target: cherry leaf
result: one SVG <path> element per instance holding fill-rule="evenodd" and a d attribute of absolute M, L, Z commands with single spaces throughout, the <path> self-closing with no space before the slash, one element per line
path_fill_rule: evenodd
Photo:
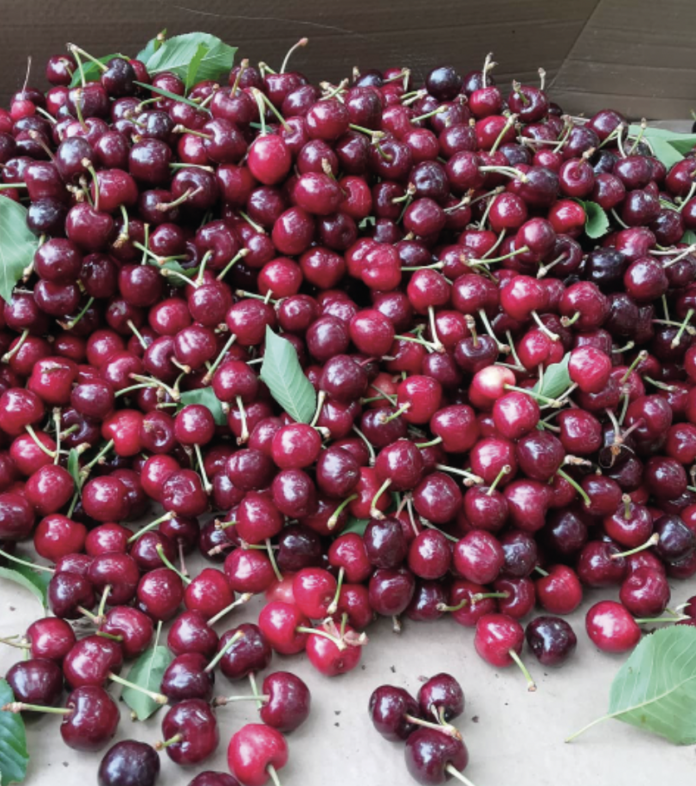
<path fill-rule="evenodd" d="M 185 88 L 185 92 L 188 93 L 196 82 L 196 77 L 203 59 L 210 49 L 206 43 L 200 43 L 189 65 L 186 73 Z"/>
<path fill-rule="evenodd" d="M 686 230 L 680 241 L 680 242 L 684 244 L 691 245 L 696 244 L 696 233 L 692 230 Z"/>
<path fill-rule="evenodd" d="M 232 67 L 237 49 L 226 44 L 220 39 L 215 36 L 200 32 L 195 32 L 173 37 L 165 41 L 161 47 L 149 58 L 146 64 L 149 74 L 154 75 L 165 71 L 174 73 L 185 80 L 191 63 L 196 56 L 200 45 L 204 44 L 207 48 L 207 52 L 201 57 L 197 69 L 197 80 L 209 80 L 218 81 L 222 79 L 226 79 Z"/>
<path fill-rule="evenodd" d="M 76 448 L 72 448 L 68 453 L 67 467 L 68 471 L 73 479 L 78 490 L 82 487 L 83 479 L 80 474 L 79 452 Z"/>
<path fill-rule="evenodd" d="M 0 566 L 0 578 L 5 579 L 23 587 L 28 590 L 37 598 L 44 608 L 48 607 L 47 595 L 48 587 L 52 574 L 47 571 L 34 570 L 29 567 L 14 562 Z"/>
<path fill-rule="evenodd" d="M 610 222 L 608 216 L 600 205 L 591 201 L 586 201 L 581 203 L 585 210 L 586 215 L 585 230 L 585 234 L 592 239 L 597 239 L 606 234 L 610 227 Z"/>
<path fill-rule="evenodd" d="M 308 423 L 312 420 L 316 409 L 317 401 L 316 391 L 305 375 L 300 365 L 295 348 L 289 341 L 277 335 L 267 326 L 266 331 L 264 356 L 260 376 L 267 386 L 276 402 L 297 422 Z"/>
<path fill-rule="evenodd" d="M 136 661 L 128 673 L 128 681 L 133 683 L 144 689 L 159 693 L 163 676 L 174 657 L 167 647 L 158 645 L 156 641 L 154 646 L 145 651 Z M 155 714 L 162 706 L 149 696 L 139 691 L 125 686 L 120 697 L 135 714 L 138 720 L 143 721 Z"/>
<path fill-rule="evenodd" d="M 0 712 L 0 786 L 7 786 L 12 783 L 19 783 L 25 780 L 29 761 L 24 721 L 20 713 L 6 712 Z M 15 698 L 9 685 L 5 679 L 0 679 L 0 706 L 13 702 Z"/>
<path fill-rule="evenodd" d="M 532 390 L 534 392 L 551 399 L 555 399 L 560 395 L 567 390 L 571 383 L 571 381 L 568 369 L 570 353 L 567 353 L 559 363 L 550 365 L 544 372 L 542 380 L 536 384 Z"/>
<path fill-rule="evenodd" d="M 348 533 L 356 533 L 361 536 L 363 535 L 369 523 L 369 519 L 359 519 L 351 517 L 346 527 L 341 530 L 341 535 Z"/>
<path fill-rule="evenodd" d="M 643 638 L 614 678 L 610 691 L 608 713 L 572 736 L 576 736 L 592 726 L 607 719 L 616 719 L 665 738 L 677 745 L 691 745 L 696 743 L 696 630 L 689 626 L 674 626 L 661 629 Z"/>
<path fill-rule="evenodd" d="M 227 419 L 220 402 L 216 397 L 212 387 L 206 387 L 188 391 L 181 393 L 179 409 L 188 404 L 200 404 L 206 407 L 212 414 L 217 425 L 226 425 Z"/>
<path fill-rule="evenodd" d="M 100 81 L 102 71 L 97 64 L 92 61 L 82 58 L 82 71 L 85 81 L 90 82 L 96 82 Z M 77 67 L 74 72 L 69 87 L 72 88 L 82 86 L 82 75 L 79 67 Z M 125 56 L 118 53 L 114 53 L 100 58 L 96 58 L 99 62 L 105 65 L 113 58 L 118 58 L 129 59 Z"/>
<path fill-rule="evenodd" d="M 22 278 L 24 271 L 32 262 L 35 253 L 38 247 L 38 239 L 28 228 L 26 222 L 27 211 L 25 207 L 7 198 L 0 197 L 0 297 L 6 302 L 10 301 L 15 284 Z"/>
<path fill-rule="evenodd" d="M 666 129 L 646 127 L 642 136 L 652 148 L 654 155 L 669 167 L 685 156 L 696 144 L 696 134 L 686 134 Z M 628 133 L 636 139 L 641 133 L 641 125 L 630 125 Z M 662 157 L 663 154 L 672 159 L 672 163 L 668 164 Z M 680 155 L 674 158 L 674 151 Z M 630 143 L 625 151 L 630 150 Z M 666 148 L 672 148 L 673 153 Z"/>

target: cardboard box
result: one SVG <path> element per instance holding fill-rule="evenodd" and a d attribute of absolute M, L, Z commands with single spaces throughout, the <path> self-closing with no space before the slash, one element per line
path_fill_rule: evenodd
<path fill-rule="evenodd" d="M 66 41 L 76 43 L 97 56 L 119 51 L 133 56 L 149 38 L 166 27 L 170 34 L 201 30 L 215 34 L 240 49 L 240 54 L 278 66 L 286 50 L 302 36 L 310 37 L 310 46 L 294 55 L 293 66 L 314 79 L 338 80 L 351 74 L 352 68 L 410 66 L 421 79 L 434 64 L 452 63 L 465 72 L 479 67 L 491 49 L 500 65 L 494 74 L 501 85 L 513 79 L 535 82 L 539 66 L 546 68 L 552 96 L 569 112 L 590 114 L 609 105 L 638 119 L 688 118 L 696 103 L 696 62 L 693 57 L 693 32 L 696 21 L 696 4 L 691 0 L 667 0 L 658 4 L 647 0 L 440 0 L 407 0 L 397 3 L 380 0 L 353 0 L 343 3 L 320 0 L 235 0 L 187 0 L 185 6 L 165 0 L 117 0 L 106 4 L 97 0 L 6 0 L 2 4 L 0 43 L 3 67 L 0 71 L 0 105 L 6 106 L 10 96 L 23 85 L 27 56 L 33 56 L 32 84 L 43 85 L 42 69 L 48 56 L 64 51 Z"/>

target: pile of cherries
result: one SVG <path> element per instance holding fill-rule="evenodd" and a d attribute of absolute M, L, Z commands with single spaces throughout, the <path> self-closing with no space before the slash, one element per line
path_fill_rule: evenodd
<path fill-rule="evenodd" d="M 495 86 L 490 63 L 466 75 L 438 66 L 417 89 L 407 69 L 370 70 L 336 84 L 312 85 L 298 72 L 240 63 L 225 85 L 203 81 L 188 90 L 173 72 L 150 76 L 142 62 L 117 57 L 100 67 L 99 80 L 69 85 L 87 54 L 73 46 L 47 63 L 48 92 L 25 86 L 0 113 L 0 198 L 21 203 L 40 246 L 0 314 L 0 535 L 3 559 L 17 561 L 15 543 L 30 540 L 52 574 L 48 591 L 51 616 L 33 623 L 16 644 L 31 656 L 8 672 L 17 711 L 43 706 L 63 715 L 62 738 L 79 751 L 101 749 L 115 734 L 119 711 L 104 686 L 150 646 L 161 623 L 175 659 L 151 700 L 167 705 L 161 746 L 177 764 L 199 764 L 219 745 L 214 707 L 241 698 L 258 701 L 261 722 L 237 731 L 230 742 L 229 768 L 245 786 L 265 784 L 287 760 L 285 734 L 307 718 L 310 691 L 295 675 L 277 671 L 249 696 L 212 699 L 215 671 L 235 681 L 265 670 L 272 656 L 304 652 L 319 672 L 331 676 L 355 669 L 375 616 L 426 623 L 447 615 L 475 632 L 476 652 L 495 667 L 519 664 L 526 634 L 519 620 L 543 609 L 525 628 L 529 648 L 544 665 L 559 665 L 574 649 L 577 637 L 563 617 L 579 607 L 586 589 L 618 590 L 620 602 L 603 600 L 588 611 L 586 632 L 600 649 L 619 653 L 635 646 L 646 619 L 693 623 L 691 613 L 669 610 L 670 580 L 696 574 L 696 326 L 696 246 L 681 242 L 686 230 L 696 229 L 696 153 L 667 168 L 619 113 L 605 109 L 589 119 L 569 117 L 536 85 Z M 296 422 L 259 377 L 268 328 L 283 337 L 318 395 L 310 423 Z M 120 769 L 142 759 L 142 786 L 157 777 L 155 751 L 132 741 L 109 751 L 99 772 L 102 784 L 118 783 Z M 421 749 L 439 747 L 459 769 L 467 759 L 454 735 L 423 728 L 408 735 L 409 767 L 422 780 Z M 266 601 L 257 621 L 218 633 L 215 627 L 229 611 L 264 592 Z M 585 232 L 590 201 L 607 213 L 611 227 L 597 240 Z M 190 577 L 185 558 L 197 549 L 212 565 Z M 204 774 L 195 786 L 230 786 L 230 776 Z M 72 692 L 60 708 L 65 682 Z"/>

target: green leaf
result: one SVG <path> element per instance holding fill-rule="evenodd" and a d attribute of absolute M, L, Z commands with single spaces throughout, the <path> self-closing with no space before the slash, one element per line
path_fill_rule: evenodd
<path fill-rule="evenodd" d="M 534 386 L 533 391 L 550 399 L 554 399 L 567 390 L 571 383 L 568 367 L 570 356 L 568 352 L 559 363 L 550 365 L 544 372 L 542 381 Z"/>
<path fill-rule="evenodd" d="M 196 83 L 196 77 L 202 61 L 209 50 L 209 47 L 204 43 L 200 43 L 193 58 L 189 64 L 186 74 L 185 85 L 185 91 L 187 94 Z"/>
<path fill-rule="evenodd" d="M 650 138 L 649 140 L 656 158 L 662 162 L 668 170 L 677 163 L 683 160 L 684 156 L 668 141 L 661 138 Z"/>
<path fill-rule="evenodd" d="M 32 262 L 35 253 L 38 247 L 38 240 L 28 228 L 26 223 L 27 209 L 18 203 L 6 198 L 0 198 L 0 297 L 7 303 L 11 298 L 13 289 L 15 285 L 22 277 L 24 271 Z"/>
<path fill-rule="evenodd" d="M 173 655 L 166 646 L 155 645 L 144 652 L 133 665 L 128 674 L 129 681 L 149 691 L 159 692 L 164 673 L 173 659 Z M 143 721 L 155 714 L 163 706 L 156 702 L 150 697 L 137 690 L 125 686 L 121 695 L 123 700 L 131 710 L 135 713 L 138 720 Z"/>
<path fill-rule="evenodd" d="M 365 229 L 369 226 L 376 226 L 376 218 L 373 216 L 367 216 L 361 220 L 357 226 L 361 229 Z"/>
<path fill-rule="evenodd" d="M 610 225 L 609 219 L 602 207 L 597 203 L 590 201 L 582 201 L 578 200 L 582 205 L 586 213 L 585 232 L 588 237 L 592 239 L 596 239 L 601 237 L 606 234 L 609 229 Z"/>
<path fill-rule="evenodd" d="M 73 479 L 78 490 L 81 488 L 82 483 L 82 479 L 80 475 L 79 455 L 80 455 L 76 448 L 72 448 L 69 452 L 68 456 L 67 467 L 68 471 Z"/>
<path fill-rule="evenodd" d="M 0 786 L 8 786 L 8 784 L 23 782 L 26 776 L 29 757 L 27 749 L 25 728 L 23 719 L 20 713 L 0 712 Z M 13 702 L 15 698 L 11 689 L 6 680 L 0 678 L 0 706 Z"/>
<path fill-rule="evenodd" d="M 212 387 L 206 387 L 188 391 L 181 393 L 179 410 L 188 404 L 200 404 L 206 407 L 212 414 L 217 425 L 226 425 L 227 419 L 220 402 L 216 397 Z"/>
<path fill-rule="evenodd" d="M 295 349 L 291 343 L 276 334 L 267 326 L 266 330 L 265 351 L 260 375 L 278 404 L 297 422 L 308 423 L 312 420 L 316 409 L 317 401 L 316 391 L 302 370 Z"/>
<path fill-rule="evenodd" d="M 202 111 L 209 111 L 207 108 L 201 109 L 200 105 L 194 101 L 161 88 L 141 82 L 136 81 L 133 83 L 148 90 L 153 93 L 172 100 L 186 104 Z"/>
<path fill-rule="evenodd" d="M 696 630 L 688 626 L 673 626 L 661 629 L 643 638 L 615 677 L 610 690 L 608 714 L 590 724 L 586 728 L 609 718 L 616 719 L 663 737 L 677 745 L 690 745 L 696 743 Z"/>
<path fill-rule="evenodd" d="M 82 64 L 82 71 L 87 82 L 96 82 L 100 80 L 102 70 L 93 62 L 81 56 Z M 71 88 L 81 86 L 82 80 L 79 66 L 73 74 L 69 87 Z M 127 59 L 127 57 L 118 53 L 115 53 L 96 59 L 101 63 L 105 65 L 113 58 L 120 57 Z"/>
<path fill-rule="evenodd" d="M 653 148 L 655 156 L 669 168 L 679 161 L 696 146 L 696 134 L 686 134 L 665 129 L 647 127 L 643 136 Z M 631 125 L 628 132 L 636 138 L 641 132 L 641 127 L 637 125 Z"/>
<path fill-rule="evenodd" d="M 351 533 L 356 533 L 362 536 L 366 530 L 369 520 L 367 519 L 359 519 L 352 517 L 349 520 L 348 525 L 342 530 L 340 534 Z"/>
<path fill-rule="evenodd" d="M 696 232 L 690 230 L 686 230 L 682 238 L 681 238 L 680 242 L 689 245 L 696 244 Z"/>
<path fill-rule="evenodd" d="M 6 579 L 27 589 L 37 598 L 44 608 L 48 607 L 47 596 L 48 585 L 52 574 L 46 571 L 33 570 L 26 566 L 16 563 L 0 566 L 0 578 Z"/>
<path fill-rule="evenodd" d="M 159 50 L 163 44 L 166 37 L 167 30 L 165 29 L 149 41 L 144 48 L 136 55 L 136 59 L 146 64 L 149 59 L 153 56 L 155 52 Z"/>
<path fill-rule="evenodd" d="M 236 48 L 229 46 L 215 36 L 200 32 L 196 32 L 173 37 L 165 42 L 148 60 L 146 64 L 151 75 L 166 71 L 175 73 L 182 79 L 186 78 L 189 67 L 201 44 L 207 45 L 208 50 L 201 59 L 197 70 L 199 80 L 211 80 L 216 81 L 227 77 L 233 65 Z"/>

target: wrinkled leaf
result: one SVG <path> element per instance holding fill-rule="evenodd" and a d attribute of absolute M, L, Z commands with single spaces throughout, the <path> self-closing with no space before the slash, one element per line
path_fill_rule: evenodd
<path fill-rule="evenodd" d="M 13 289 L 15 285 L 22 277 L 24 270 L 31 264 L 38 245 L 38 240 L 28 228 L 26 222 L 27 211 L 25 207 L 9 199 L 4 198 L 0 200 L 0 298 L 7 302 L 11 299 Z"/>
<path fill-rule="evenodd" d="M 568 352 L 559 363 L 550 365 L 544 372 L 542 381 L 534 386 L 533 392 L 537 393 L 551 399 L 555 399 L 564 392 L 570 386 L 571 382 L 568 367 L 570 356 Z"/>
<path fill-rule="evenodd" d="M 133 665 L 128 674 L 128 680 L 138 686 L 154 692 L 159 692 L 164 673 L 173 659 L 173 655 L 166 646 L 155 645 L 144 652 Z M 125 686 L 121 695 L 123 700 L 136 715 L 138 720 L 143 721 L 155 714 L 162 706 L 146 695 L 132 688 Z"/>
<path fill-rule="evenodd" d="M 189 64 L 186 74 L 185 85 L 185 91 L 187 94 L 196 83 L 196 77 L 203 59 L 210 49 L 205 43 L 200 43 L 193 58 Z"/>
<path fill-rule="evenodd" d="M 141 51 L 136 55 L 136 59 L 146 64 L 149 59 L 153 56 L 155 52 L 159 50 L 163 44 L 166 37 L 167 30 L 165 29 L 158 34 L 158 35 L 151 39 Z"/>
<path fill-rule="evenodd" d="M 588 237 L 592 239 L 596 239 L 601 237 L 606 234 L 610 226 L 609 219 L 602 207 L 596 203 L 591 201 L 581 202 L 586 214 L 585 232 Z"/>
<path fill-rule="evenodd" d="M 696 630 L 689 626 L 673 626 L 661 629 L 643 638 L 616 676 L 611 686 L 608 714 L 589 725 L 611 718 L 619 720 L 663 737 L 678 745 L 690 745 L 696 743 Z"/>
<path fill-rule="evenodd" d="M 94 62 L 87 59 L 81 55 L 82 65 L 82 71 L 87 82 L 95 82 L 100 80 L 102 71 Z M 71 88 L 80 86 L 82 83 L 80 69 L 78 66 L 73 74 L 70 84 Z M 105 65 L 112 59 L 116 57 L 126 57 L 118 53 L 115 53 L 96 59 L 101 63 Z"/>
<path fill-rule="evenodd" d="M 180 409 L 189 404 L 200 404 L 206 407 L 212 414 L 217 425 L 224 425 L 228 422 L 226 416 L 222 409 L 221 403 L 216 397 L 212 387 L 206 387 L 181 393 L 180 400 Z"/>
<path fill-rule="evenodd" d="M 28 590 L 37 598 L 44 608 L 48 607 L 47 596 L 48 585 L 52 574 L 46 571 L 38 571 L 17 563 L 9 563 L 4 565 L 0 566 L 0 577 L 13 582 L 23 587 Z"/>
<path fill-rule="evenodd" d="M 266 330 L 265 351 L 260 376 L 267 386 L 276 402 L 297 422 L 308 423 L 312 420 L 316 409 L 317 401 L 316 391 L 305 375 L 300 365 L 295 348 L 290 342 L 277 335 L 268 326 Z"/>
<path fill-rule="evenodd" d="M 207 51 L 201 59 L 197 70 L 199 81 L 206 80 L 218 81 L 224 77 L 226 79 L 233 65 L 236 48 L 228 45 L 215 36 L 199 32 L 195 32 L 173 37 L 165 42 L 148 60 L 146 64 L 150 74 L 155 75 L 164 71 L 172 72 L 185 79 L 190 65 L 202 43 L 207 46 Z"/>
<path fill-rule="evenodd" d="M 25 780 L 29 759 L 24 722 L 20 713 L 0 712 L 0 786 L 8 786 L 8 784 L 21 782 Z M 0 706 L 13 702 L 15 698 L 11 689 L 6 680 L 0 678 Z"/>
<path fill-rule="evenodd" d="M 200 105 L 194 101 L 166 90 L 159 87 L 136 81 L 135 84 L 165 98 L 186 104 L 200 110 Z M 200 111 L 207 111 L 206 108 Z"/>
<path fill-rule="evenodd" d="M 352 533 L 356 533 L 362 536 L 366 530 L 369 520 L 367 519 L 359 519 L 351 517 L 346 527 L 342 530 L 340 534 Z"/>

